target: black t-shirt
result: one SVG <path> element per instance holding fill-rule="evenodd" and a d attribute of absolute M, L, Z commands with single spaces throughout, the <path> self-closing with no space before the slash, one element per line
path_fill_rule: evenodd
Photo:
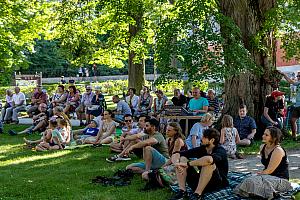
<path fill-rule="evenodd" d="M 213 159 L 213 161 L 218 169 L 221 177 L 222 177 L 223 180 L 227 180 L 228 168 L 228 162 L 226 150 L 221 146 L 219 145 L 215 146 L 211 154 L 208 154 L 206 149 L 205 146 L 201 145 L 200 147 L 197 147 L 189 150 L 183 151 L 180 152 L 180 156 L 183 156 L 187 158 L 197 158 L 197 159 L 205 156 L 209 156 L 210 155 Z"/>
<path fill-rule="evenodd" d="M 187 99 L 186 96 L 185 96 L 181 94 L 179 98 L 178 97 L 174 97 L 173 96 L 172 101 L 175 106 L 182 106 L 187 103 Z"/>
<path fill-rule="evenodd" d="M 269 115 L 271 119 L 275 121 L 276 120 L 278 116 L 277 114 L 279 111 L 279 110 L 284 108 L 284 105 L 283 100 L 280 100 L 276 102 L 274 101 L 274 97 L 270 96 L 268 96 L 266 100 L 265 106 L 264 107 L 268 108 L 268 115 Z"/>

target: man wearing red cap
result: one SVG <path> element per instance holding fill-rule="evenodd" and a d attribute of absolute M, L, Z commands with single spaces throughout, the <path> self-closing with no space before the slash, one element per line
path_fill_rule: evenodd
<path fill-rule="evenodd" d="M 284 107 L 283 95 L 286 93 L 276 90 L 271 93 L 272 94 L 267 96 L 263 114 L 261 117 L 261 119 L 262 123 L 266 126 L 275 126 L 281 129 L 282 127 L 282 121 L 278 119 L 280 119 L 283 115 L 283 111 Z"/>
<path fill-rule="evenodd" d="M 293 80 L 288 77 L 287 75 L 282 72 L 279 71 L 283 76 L 289 83 L 294 85 L 297 86 L 297 91 L 295 107 L 292 112 L 291 122 L 292 128 L 292 136 L 294 141 L 298 140 L 297 139 L 297 134 L 296 136 L 297 130 L 297 124 L 296 122 L 300 116 L 300 72 L 297 73 L 297 80 Z"/>

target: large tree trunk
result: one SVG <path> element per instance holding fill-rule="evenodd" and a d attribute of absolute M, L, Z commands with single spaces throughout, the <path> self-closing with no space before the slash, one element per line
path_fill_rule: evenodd
<path fill-rule="evenodd" d="M 139 95 L 142 88 L 142 87 L 145 83 L 145 66 L 143 58 L 142 60 L 141 58 L 139 62 L 134 61 L 136 54 L 134 51 L 130 50 L 129 49 L 128 68 L 128 84 L 129 88 L 135 88 L 137 92 Z M 142 29 L 142 24 L 141 19 L 142 21 L 142 16 L 136 16 L 135 20 L 137 24 L 133 25 L 131 23 L 129 26 L 129 35 L 130 33 L 129 40 L 129 45 L 131 41 Z"/>
<path fill-rule="evenodd" d="M 271 88 L 269 79 L 273 64 L 273 60 L 272 56 L 268 56 L 267 53 L 260 51 L 250 43 L 251 37 L 255 36 L 261 29 L 265 19 L 265 15 L 267 11 L 274 7 L 275 3 L 275 0 L 220 0 L 222 12 L 225 15 L 232 18 L 237 25 L 241 30 L 243 42 L 245 46 L 250 52 L 255 63 L 263 68 L 264 74 L 260 76 L 249 73 L 245 73 L 225 79 L 225 91 L 226 95 L 224 113 L 234 116 L 238 115 L 239 104 L 243 103 L 247 106 L 249 115 L 254 117 L 258 121 L 263 111 L 264 103 L 266 95 L 271 92 Z M 272 32 L 263 38 L 263 43 L 273 50 L 274 48 L 274 42 Z M 224 51 L 226 51 L 225 47 Z"/>
<path fill-rule="evenodd" d="M 128 84 L 129 88 L 135 88 L 138 95 L 139 94 L 142 88 L 142 87 L 145 83 L 145 66 L 143 61 L 140 62 L 142 63 L 134 63 L 133 58 L 134 60 L 135 54 L 135 52 L 133 51 L 129 51 L 128 68 Z"/>

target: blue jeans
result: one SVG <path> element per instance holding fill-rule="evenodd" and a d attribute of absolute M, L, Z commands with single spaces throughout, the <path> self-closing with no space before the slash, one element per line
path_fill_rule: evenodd
<path fill-rule="evenodd" d="M 152 149 L 152 156 L 151 169 L 157 169 L 164 165 L 166 163 L 167 159 L 168 158 L 166 158 L 159 152 L 155 149 Z M 137 167 L 142 169 L 146 169 L 146 166 L 144 162 L 140 162 L 136 163 L 133 163 L 126 167 Z"/>
<path fill-rule="evenodd" d="M 283 124 L 279 119 L 273 120 L 279 124 L 275 125 L 274 125 L 267 119 L 266 118 L 263 114 L 261 117 L 261 121 L 266 127 L 270 126 L 274 126 L 280 129 L 284 128 L 283 127 Z"/>

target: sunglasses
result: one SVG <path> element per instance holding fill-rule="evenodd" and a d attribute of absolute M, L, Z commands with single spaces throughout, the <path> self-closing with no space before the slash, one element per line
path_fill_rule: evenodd
<path fill-rule="evenodd" d="M 124 120 L 124 122 L 131 122 L 133 120 Z"/>
<path fill-rule="evenodd" d="M 298 77 L 300 77 L 300 75 L 295 76 Z"/>

